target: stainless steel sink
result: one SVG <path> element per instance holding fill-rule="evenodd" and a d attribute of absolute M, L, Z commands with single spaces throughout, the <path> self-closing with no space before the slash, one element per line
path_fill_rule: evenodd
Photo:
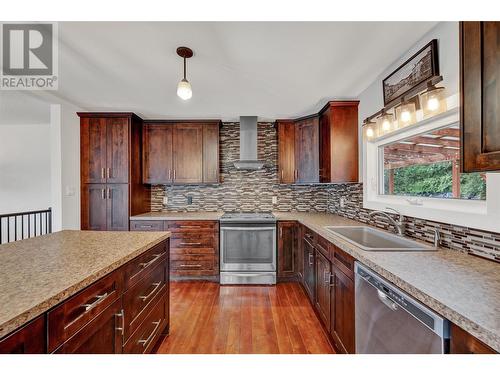
<path fill-rule="evenodd" d="M 422 244 L 418 242 L 377 229 L 365 226 L 329 226 L 324 228 L 332 233 L 353 244 L 366 251 L 437 251 L 435 247 Z"/>

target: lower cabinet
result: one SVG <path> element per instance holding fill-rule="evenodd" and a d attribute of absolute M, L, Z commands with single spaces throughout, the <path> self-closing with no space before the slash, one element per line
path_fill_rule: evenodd
<path fill-rule="evenodd" d="M 298 268 L 298 226 L 296 222 L 292 221 L 285 221 L 281 222 L 278 222 L 278 234 L 277 267 L 277 275 L 279 279 L 293 278 L 297 278 Z"/>
<path fill-rule="evenodd" d="M 18 330 L 4 338 L 0 339 L 0 353 L 5 354 L 40 354 L 45 353 L 46 349 L 45 320 L 45 316 L 42 315 Z"/>
<path fill-rule="evenodd" d="M 454 324 L 451 324 L 450 341 L 450 354 L 495 354 L 496 352 L 491 348 L 461 328 Z"/>
<path fill-rule="evenodd" d="M 304 266 L 303 285 L 312 303 L 314 303 L 315 299 L 315 252 L 314 245 L 307 239 L 303 237 L 303 262 Z"/>
<path fill-rule="evenodd" d="M 355 298 L 354 281 L 347 276 L 337 268 L 333 266 L 332 282 L 332 286 L 330 290 L 331 305 L 330 314 L 331 319 L 330 328 L 330 333 L 335 343 L 336 348 L 342 352 L 351 354 L 355 353 Z"/>
<path fill-rule="evenodd" d="M 330 289 L 331 267 L 330 261 L 318 251 L 316 251 L 315 262 L 316 290 L 315 297 L 316 295 L 315 306 L 319 316 L 327 329 L 330 327 L 330 321 L 331 317 L 330 312 L 331 296 Z"/>
<path fill-rule="evenodd" d="M 109 306 L 73 336 L 62 344 L 55 352 L 62 354 L 114 354 L 122 352 L 122 335 L 120 329 L 121 321 L 123 317 L 121 306 L 121 302 L 119 299 Z"/>

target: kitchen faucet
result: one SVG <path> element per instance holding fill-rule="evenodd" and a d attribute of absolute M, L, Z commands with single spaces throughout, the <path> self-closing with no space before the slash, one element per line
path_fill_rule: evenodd
<path fill-rule="evenodd" d="M 401 213 L 394 209 L 389 207 L 386 207 L 386 209 L 394 211 L 395 213 L 399 215 L 399 217 L 398 221 L 396 221 L 385 212 L 377 210 L 369 213 L 368 216 L 371 218 L 376 215 L 381 215 L 388 219 L 389 222 L 395 227 L 397 235 L 402 236 L 404 235 L 405 224 L 404 221 L 404 217 Z"/>

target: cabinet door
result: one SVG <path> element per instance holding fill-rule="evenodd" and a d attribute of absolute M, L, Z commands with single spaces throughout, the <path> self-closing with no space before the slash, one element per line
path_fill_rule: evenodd
<path fill-rule="evenodd" d="M 278 142 L 278 175 L 280 183 L 291 184 L 295 182 L 295 124 L 291 121 L 277 122 Z"/>
<path fill-rule="evenodd" d="M 304 286 L 308 294 L 311 301 L 314 301 L 314 296 L 315 286 L 314 288 L 315 280 L 315 275 L 314 277 L 315 272 L 314 259 L 315 251 L 313 245 L 307 240 L 303 238 L 304 254 L 303 252 L 304 276 Z"/>
<path fill-rule="evenodd" d="M 278 277 L 294 277 L 297 273 L 297 246 L 298 248 L 297 226 L 296 222 L 291 221 L 289 222 L 278 222 Z"/>
<path fill-rule="evenodd" d="M 295 182 L 304 183 L 319 182 L 319 129 L 318 118 L 316 117 L 310 119 L 302 120 L 296 123 L 295 146 L 295 159 L 296 177 Z"/>
<path fill-rule="evenodd" d="M 334 267 L 333 270 L 333 285 L 331 289 L 331 315 L 330 332 L 338 349 L 346 353 L 355 353 L 355 333 L 354 286 L 354 282 L 343 273 Z"/>
<path fill-rule="evenodd" d="M 82 118 L 80 127 L 81 169 L 81 183 L 104 183 L 106 179 L 106 120 L 102 118 Z"/>
<path fill-rule="evenodd" d="M 82 187 L 81 212 L 81 230 L 99 230 L 103 231 L 106 230 L 107 222 L 106 218 L 107 214 L 106 209 L 106 184 L 84 184 Z"/>
<path fill-rule="evenodd" d="M 118 299 L 77 333 L 64 343 L 55 353 L 74 354 L 108 354 L 121 353 L 123 343 L 121 330 L 123 322 L 122 323 L 123 316 L 121 308 L 121 299 Z"/>
<path fill-rule="evenodd" d="M 318 251 L 316 251 L 315 264 L 316 284 L 315 282 L 316 290 L 316 299 L 315 306 L 324 325 L 329 329 L 330 325 L 330 290 L 331 268 L 330 261 Z"/>
<path fill-rule="evenodd" d="M 207 124 L 203 125 L 203 183 L 219 183 L 219 123 L 215 124 Z"/>
<path fill-rule="evenodd" d="M 496 352 L 485 344 L 477 339 L 461 328 L 454 324 L 451 324 L 450 341 L 450 354 L 495 354 Z"/>
<path fill-rule="evenodd" d="M 0 354 L 43 354 L 46 350 L 45 325 L 45 316 L 40 316 L 25 326 L 6 337 L 0 340 Z"/>
<path fill-rule="evenodd" d="M 107 222 L 107 230 L 112 231 L 129 231 L 129 220 L 128 209 L 129 205 L 128 184 L 108 184 L 106 187 L 106 200 Z"/>
<path fill-rule="evenodd" d="M 172 148 L 173 128 L 173 124 L 145 124 L 143 132 L 143 183 L 151 184 L 153 183 L 157 184 L 168 183 L 172 182 Z"/>
<path fill-rule="evenodd" d="M 202 153 L 203 143 L 203 126 L 200 124 L 185 124 L 179 123 L 174 125 L 173 144 L 174 155 L 173 160 L 173 176 L 175 184 L 197 183 L 201 183 L 203 179 L 203 157 Z"/>
<path fill-rule="evenodd" d="M 488 171 L 500 170 L 500 53 L 500 22 L 462 22 L 460 26 L 461 42 L 461 108 L 462 145 L 463 149 L 462 166 L 463 172 Z"/>
<path fill-rule="evenodd" d="M 106 160 L 106 181 L 109 183 L 129 183 L 129 167 L 128 163 L 129 157 L 129 118 L 106 118 L 106 131 L 107 135 L 106 140 L 107 144 L 106 147 L 107 153 Z"/>

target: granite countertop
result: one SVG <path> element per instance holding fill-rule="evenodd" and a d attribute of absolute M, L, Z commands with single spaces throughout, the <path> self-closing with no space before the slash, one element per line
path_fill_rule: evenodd
<path fill-rule="evenodd" d="M 453 250 L 441 249 L 434 252 L 371 252 L 362 250 L 324 229 L 324 226 L 365 225 L 356 221 L 330 214 L 290 212 L 274 212 L 279 220 L 295 220 L 308 227 L 387 279 L 412 296 L 454 323 L 475 336 L 500 353 L 500 264 Z"/>
<path fill-rule="evenodd" d="M 170 236 L 170 232 L 107 232 L 66 230 L 47 235 L 0 245 L 0 337 L 4 336 L 48 310 L 52 307 L 154 246 Z"/>
<path fill-rule="evenodd" d="M 160 211 L 158 212 L 150 212 L 130 217 L 130 220 L 213 220 L 217 221 L 225 213 L 220 211 L 214 212 L 204 212 L 200 211 L 194 212 L 178 212 Z"/>

